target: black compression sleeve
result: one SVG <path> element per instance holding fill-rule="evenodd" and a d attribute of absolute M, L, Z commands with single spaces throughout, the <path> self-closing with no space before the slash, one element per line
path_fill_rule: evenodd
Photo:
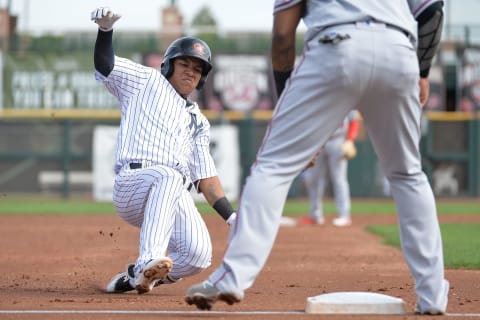
<path fill-rule="evenodd" d="M 95 43 L 94 54 L 94 61 L 95 69 L 99 71 L 103 76 L 108 76 L 113 69 L 114 65 L 114 54 L 112 42 L 113 34 L 113 30 L 106 32 L 98 30 L 97 38 Z"/>
<path fill-rule="evenodd" d="M 277 92 L 277 96 L 279 97 L 283 91 L 286 82 L 290 75 L 292 71 L 292 70 L 288 71 L 284 71 L 286 72 L 278 71 L 273 71 L 274 78 Z"/>
<path fill-rule="evenodd" d="M 424 78 L 428 76 L 432 61 L 440 42 L 443 25 L 443 1 L 438 1 L 427 8 L 417 17 L 418 27 L 418 46 L 417 53 L 420 66 L 420 76 Z"/>
<path fill-rule="evenodd" d="M 226 222 L 229 218 L 234 212 L 234 210 L 229 202 L 226 197 L 223 197 L 218 200 L 213 204 L 213 208 L 220 214 Z"/>

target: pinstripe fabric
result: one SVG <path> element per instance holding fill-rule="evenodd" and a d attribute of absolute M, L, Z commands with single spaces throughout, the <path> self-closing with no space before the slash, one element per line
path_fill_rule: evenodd
<path fill-rule="evenodd" d="M 212 251 L 210 237 L 205 224 L 194 204 L 192 197 L 185 187 L 185 179 L 189 182 L 218 175 L 209 150 L 210 137 L 208 120 L 201 114 L 197 104 L 188 102 L 181 97 L 158 70 L 146 67 L 124 58 L 115 57 L 115 66 L 107 78 L 97 71 L 95 75 L 120 102 L 121 120 L 117 141 L 115 168 L 116 176 L 113 193 L 113 200 L 119 216 L 128 223 L 140 228 L 139 245 L 139 254 L 134 271 L 138 273 L 149 260 L 169 255 L 173 262 L 172 277 L 179 278 L 198 273 L 210 265 Z M 143 168 L 131 170 L 129 163 L 141 163 Z"/>

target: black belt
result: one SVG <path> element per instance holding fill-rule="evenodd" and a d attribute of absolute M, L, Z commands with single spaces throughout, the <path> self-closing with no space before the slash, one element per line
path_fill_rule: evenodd
<path fill-rule="evenodd" d="M 142 168 L 142 164 L 140 163 L 129 163 L 130 170 L 131 169 L 140 169 Z"/>
<path fill-rule="evenodd" d="M 395 25 L 393 25 L 385 23 L 386 28 L 392 29 L 398 31 L 402 33 L 409 38 L 410 38 L 410 33 L 405 30 Z"/>
<path fill-rule="evenodd" d="M 130 169 L 134 170 L 137 169 L 141 169 L 142 167 L 142 163 L 129 163 L 129 165 Z M 187 179 L 184 175 L 183 178 L 183 183 L 186 187 L 189 192 L 192 189 L 193 185 L 193 183 L 189 182 L 187 186 L 186 183 Z"/>

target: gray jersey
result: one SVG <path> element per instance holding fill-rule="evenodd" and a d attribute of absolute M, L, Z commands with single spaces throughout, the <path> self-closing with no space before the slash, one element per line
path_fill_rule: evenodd
<path fill-rule="evenodd" d="M 306 0 L 306 7 L 307 13 L 303 20 L 308 29 L 307 38 L 326 27 L 346 23 L 353 23 L 359 21 L 370 19 L 388 24 L 393 25 L 406 31 L 416 38 L 417 33 L 416 22 L 413 18 L 418 16 L 422 11 L 433 3 L 442 0 L 387 0 L 383 1 L 373 0 L 354 1 L 346 0 L 329 1 L 321 0 Z M 280 11 L 302 2 L 302 0 L 275 0 L 274 12 Z"/>

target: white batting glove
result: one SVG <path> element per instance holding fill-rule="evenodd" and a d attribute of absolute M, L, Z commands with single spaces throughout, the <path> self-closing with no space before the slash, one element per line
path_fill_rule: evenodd
<path fill-rule="evenodd" d="M 98 24 L 99 25 L 99 29 L 103 31 L 109 31 L 113 29 L 113 25 L 119 18 L 120 20 L 121 15 L 119 14 L 114 13 L 109 7 L 100 7 L 91 12 L 91 20 Z"/>
<path fill-rule="evenodd" d="M 226 220 L 226 222 L 230 227 L 236 220 L 237 216 L 236 212 L 233 212 L 230 217 Z"/>

